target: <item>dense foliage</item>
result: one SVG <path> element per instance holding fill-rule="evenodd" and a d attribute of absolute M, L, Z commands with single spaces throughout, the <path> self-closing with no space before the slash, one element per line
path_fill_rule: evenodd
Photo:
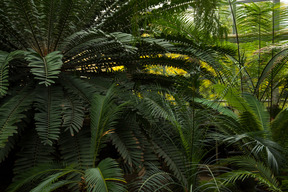
<path fill-rule="evenodd" d="M 287 90 L 286 72 L 287 50 L 281 29 L 285 27 L 286 11 L 277 4 L 267 2 L 240 4 L 230 1 L 211 0 L 208 5 L 206 0 L 189 1 L 181 0 L 127 0 L 120 1 L 100 0 L 1 0 L 0 6 L 0 191 L 90 191 L 96 192 L 145 191 L 285 191 L 288 180 L 287 169 L 287 112 L 286 108 Z M 234 36 L 229 28 L 233 24 Z"/>

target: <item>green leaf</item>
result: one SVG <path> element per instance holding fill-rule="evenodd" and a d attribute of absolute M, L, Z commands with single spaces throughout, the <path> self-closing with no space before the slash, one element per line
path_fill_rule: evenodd
<path fill-rule="evenodd" d="M 8 89 L 8 78 L 9 66 L 9 62 L 15 58 L 19 57 L 19 56 L 24 54 L 23 51 L 16 51 L 9 53 L 8 52 L 0 51 L 0 97 L 6 94 Z"/>
<path fill-rule="evenodd" d="M 105 96 L 101 95 L 95 94 L 94 98 L 92 102 L 91 111 L 90 113 L 91 117 L 91 152 L 93 155 L 93 161 L 95 162 L 97 156 L 100 148 L 101 142 L 103 137 L 111 131 L 118 122 L 118 118 L 119 119 L 124 106 L 128 104 L 127 103 L 119 104 L 121 105 L 116 105 L 115 100 L 116 89 L 115 85 L 112 85 L 108 90 Z"/>
<path fill-rule="evenodd" d="M 54 87 L 42 88 L 42 87 L 37 89 L 36 103 L 35 105 L 38 112 L 35 115 L 35 119 L 36 129 L 41 140 L 42 139 L 42 144 L 47 144 L 52 146 L 53 142 L 54 141 L 58 140 L 60 134 L 61 120 L 61 114 L 62 110 L 61 107 L 63 95 L 63 90 L 59 87 Z"/>
<path fill-rule="evenodd" d="M 259 78 L 258 79 L 257 84 L 255 88 L 255 92 L 257 92 L 261 84 L 264 80 L 270 73 L 273 68 L 280 62 L 278 61 L 284 58 L 282 57 L 286 57 L 288 52 L 288 49 L 284 49 L 278 53 L 272 58 L 271 59 L 267 64 L 263 70 Z"/>
<path fill-rule="evenodd" d="M 66 99 L 63 108 L 63 122 L 62 127 L 64 127 L 66 132 L 68 129 L 73 137 L 75 135 L 75 131 L 77 134 L 81 129 L 83 125 L 84 117 L 84 108 L 83 103 L 82 103 L 78 100 L 68 95 L 66 95 Z"/>
<path fill-rule="evenodd" d="M 61 155 L 64 162 L 69 165 L 72 164 L 76 166 L 78 168 L 83 170 L 87 168 L 88 167 L 92 167 L 93 163 L 92 160 L 92 156 L 89 150 L 91 144 L 90 140 L 90 136 L 89 132 L 85 130 L 81 130 L 81 131 L 73 136 L 72 136 L 67 132 L 63 133 L 59 141 Z"/>
<path fill-rule="evenodd" d="M 287 149 L 288 149 L 288 133 L 287 129 L 288 117 L 288 110 L 287 108 L 283 110 L 276 116 L 276 118 L 272 121 L 271 126 L 272 136 L 273 140 L 277 142 L 283 147 Z"/>
<path fill-rule="evenodd" d="M 17 128 L 16 123 L 22 121 L 20 120 L 26 117 L 23 113 L 23 112 L 28 110 L 31 107 L 29 107 L 32 103 L 32 95 L 31 91 L 27 90 L 27 88 L 25 88 L 15 96 L 11 98 L 5 103 L 0 107 L 0 149 L 4 147 L 6 142 L 8 141 L 8 137 L 13 135 L 13 134 L 17 133 Z"/>
<path fill-rule="evenodd" d="M 89 192 L 122 192 L 126 191 L 126 190 L 123 184 L 127 182 L 123 179 L 122 171 L 118 166 L 118 164 L 113 159 L 109 158 L 102 160 L 99 164 L 97 168 L 91 168 L 86 170 L 85 172 L 85 176 L 84 176 L 87 186 Z"/>
<path fill-rule="evenodd" d="M 243 94 L 243 96 L 250 107 L 256 116 L 259 121 L 261 125 L 261 129 L 265 131 L 268 131 L 270 126 L 270 121 L 269 123 L 270 118 L 269 114 L 262 103 L 259 101 L 253 96 L 249 94 Z"/>
<path fill-rule="evenodd" d="M 195 98 L 194 101 L 201 104 L 213 109 L 226 116 L 228 116 L 234 119 L 237 119 L 237 116 L 233 111 L 226 107 L 221 106 L 221 105 L 216 102 L 207 100 L 203 98 Z"/>
<path fill-rule="evenodd" d="M 63 64 L 62 59 L 63 55 L 59 53 L 61 52 L 59 51 L 55 51 L 51 53 L 50 53 L 44 57 L 41 57 L 38 53 L 34 51 L 29 51 L 31 52 L 27 52 L 25 59 L 29 62 L 28 66 L 32 68 L 31 71 L 33 75 L 34 73 L 36 79 L 40 80 L 39 84 L 46 84 L 44 85 L 49 86 L 54 83 L 56 83 L 51 79 L 57 79 L 61 71 L 60 70 Z"/>

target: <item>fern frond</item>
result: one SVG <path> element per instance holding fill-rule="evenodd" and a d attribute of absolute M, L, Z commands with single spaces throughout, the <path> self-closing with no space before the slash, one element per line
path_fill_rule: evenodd
<path fill-rule="evenodd" d="M 122 126 L 126 128 L 125 129 L 121 128 L 117 128 L 114 132 L 109 135 L 111 139 L 117 150 L 123 159 L 125 164 L 127 164 L 131 167 L 135 168 L 139 167 L 143 158 L 143 152 L 141 149 L 139 141 L 130 129 L 127 129 L 127 124 L 126 126 Z"/>
<path fill-rule="evenodd" d="M 25 54 L 21 51 L 15 51 L 10 53 L 2 51 L 0 51 L 0 97 L 6 95 L 8 88 L 9 83 L 8 82 L 9 63 L 12 59 L 14 59 L 18 57 L 22 54 L 22 55 Z"/>
<path fill-rule="evenodd" d="M 155 152 L 158 156 L 159 157 L 164 159 L 164 161 L 172 172 L 173 172 L 173 176 L 174 176 L 185 186 L 189 185 L 188 184 L 187 178 L 185 174 L 187 168 L 185 164 L 185 161 L 184 156 L 179 150 L 179 149 L 174 146 L 170 144 L 169 147 L 167 143 L 163 145 L 152 142 Z"/>
<path fill-rule="evenodd" d="M 85 102 L 86 103 L 91 104 L 92 99 L 94 94 L 96 93 L 96 89 L 89 83 L 85 81 L 82 79 L 71 76 L 61 76 L 61 83 L 66 90 L 67 90 L 69 94 L 73 94 L 74 95 Z"/>
<path fill-rule="evenodd" d="M 39 84 L 46 84 L 44 85 L 49 86 L 54 83 L 56 83 L 51 79 L 57 79 L 58 77 L 57 75 L 61 73 L 60 69 L 63 63 L 62 62 L 62 56 L 59 51 L 57 51 L 50 53 L 44 57 L 43 57 L 34 51 L 29 51 L 31 52 L 27 52 L 25 59 L 29 62 L 28 66 L 32 68 L 31 71 L 35 76 L 35 80 L 36 79 L 40 80 Z"/>
<path fill-rule="evenodd" d="M 96 192 L 100 191 L 107 192 L 122 192 L 126 191 L 124 185 L 126 182 L 123 177 L 122 174 L 122 170 L 119 168 L 117 163 L 112 159 L 108 158 L 103 160 L 99 163 L 99 164 L 97 168 L 91 168 L 86 170 L 85 172 L 85 176 L 84 176 L 87 186 L 88 190 L 92 192 Z"/>
<path fill-rule="evenodd" d="M 21 176 L 21 175 L 25 173 L 29 170 L 32 170 L 36 166 L 35 170 L 40 164 L 48 164 L 52 162 L 53 162 L 53 156 L 51 155 L 54 151 L 54 148 L 48 145 L 43 145 L 40 139 L 35 131 L 30 131 L 25 135 L 23 136 L 21 142 L 20 141 L 22 147 L 21 151 L 17 153 L 17 157 L 18 157 L 15 162 L 14 174 L 15 174 L 14 180 L 16 181 L 21 180 L 26 178 Z"/>
<path fill-rule="evenodd" d="M 228 108 L 222 106 L 216 102 L 210 101 L 203 98 L 195 98 L 194 101 L 201 104 L 213 109 L 226 116 L 228 116 L 234 119 L 237 119 L 237 115 L 231 110 Z"/>
<path fill-rule="evenodd" d="M 119 104 L 121 105 L 116 105 L 115 100 L 115 84 L 108 89 L 108 90 L 105 96 L 95 94 L 92 104 L 90 115 L 91 115 L 91 152 L 93 155 L 94 164 L 99 151 L 102 138 L 107 131 L 109 132 L 116 125 L 124 106 L 128 104 L 127 103 Z"/>
<path fill-rule="evenodd" d="M 75 134 L 74 132 L 78 133 L 81 129 L 83 125 L 84 117 L 84 109 L 85 111 L 83 104 L 78 100 L 68 95 L 66 95 L 66 102 L 64 103 L 63 110 L 63 120 L 62 127 L 64 127 L 66 132 L 68 129 L 70 132 L 71 136 L 74 136 Z"/>
<path fill-rule="evenodd" d="M 8 141 L 8 137 L 12 136 L 13 134 L 17 133 L 17 128 L 16 123 L 22 121 L 20 120 L 26 117 L 23 113 L 24 112 L 28 110 L 32 103 L 33 99 L 33 95 L 31 91 L 26 87 L 15 96 L 11 98 L 5 103 L 1 106 L 0 111 L 0 148 L 4 148 L 7 141 Z"/>
<path fill-rule="evenodd" d="M 35 106 L 37 110 L 37 111 L 36 115 L 35 113 L 36 129 L 43 144 L 46 144 L 52 146 L 53 142 L 58 140 L 60 134 L 61 120 L 61 114 L 62 110 L 61 107 L 63 95 L 63 90 L 59 87 L 49 87 L 45 88 L 39 87 L 38 90 L 38 94 L 35 100 L 36 102 Z"/>
<path fill-rule="evenodd" d="M 173 190 L 172 186 L 176 183 L 175 182 L 172 178 L 173 176 L 167 172 L 165 172 L 157 168 L 156 166 L 150 165 L 151 169 L 147 171 L 146 171 L 144 175 L 137 178 L 132 182 L 130 187 L 128 188 L 132 191 L 136 191 L 139 192 L 143 191 L 147 192 L 162 191 L 172 192 Z"/>
<path fill-rule="evenodd" d="M 243 94 L 243 96 L 250 107 L 256 116 L 259 121 L 261 125 L 262 130 L 265 131 L 269 131 L 269 124 L 270 118 L 269 114 L 266 110 L 263 104 L 264 103 L 259 102 L 256 98 L 251 95 L 247 94 Z"/>
<path fill-rule="evenodd" d="M 288 109 L 285 109 L 281 111 L 271 123 L 271 127 L 272 137 L 274 141 L 278 143 L 283 147 L 286 149 L 288 148 L 288 144 L 287 140 L 288 136 L 287 130 L 288 116 Z"/>
<path fill-rule="evenodd" d="M 90 167 L 92 167 L 93 164 L 92 159 L 92 155 L 91 155 L 89 150 L 91 142 L 90 141 L 90 135 L 87 130 L 81 130 L 81 131 L 73 136 L 72 136 L 66 132 L 62 134 L 59 142 L 61 154 L 62 157 L 64 162 L 68 165 L 72 164 L 79 168 L 80 169 L 84 170 Z"/>
<path fill-rule="evenodd" d="M 6 94 L 8 89 L 8 65 L 10 59 L 11 61 L 11 58 L 9 58 L 9 53 L 5 52 L 2 52 L 1 50 L 0 55 L 0 96 L 2 96 Z"/>
<path fill-rule="evenodd" d="M 229 162 L 235 165 L 240 167 L 240 170 L 237 170 L 226 173 L 221 176 L 222 177 L 224 176 L 226 179 L 223 184 L 226 184 L 230 182 L 235 183 L 236 180 L 242 180 L 242 181 L 249 177 L 251 177 L 261 184 L 269 188 L 270 190 L 275 191 L 281 191 L 279 184 L 272 171 L 261 162 L 257 161 L 254 159 L 250 157 L 240 156 L 236 156 L 238 157 L 229 158 L 225 161 Z"/>

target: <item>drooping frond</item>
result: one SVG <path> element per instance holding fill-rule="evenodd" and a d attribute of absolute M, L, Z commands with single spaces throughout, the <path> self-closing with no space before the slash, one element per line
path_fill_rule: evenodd
<path fill-rule="evenodd" d="M 213 109 L 226 116 L 228 116 L 234 119 L 238 118 L 237 117 L 237 116 L 233 111 L 228 108 L 222 106 L 216 102 L 215 102 L 201 98 L 195 98 L 194 101 L 208 107 Z"/>
<path fill-rule="evenodd" d="M 93 159 L 94 163 L 95 163 L 97 155 L 98 155 L 102 138 L 112 130 L 117 123 L 117 121 L 119 118 L 123 109 L 123 107 L 128 103 L 125 103 L 118 105 L 115 102 L 115 85 L 112 85 L 108 90 L 105 96 L 96 94 L 95 95 L 92 102 L 91 113 L 90 111 L 91 119 L 91 152 L 93 155 Z"/>
<path fill-rule="evenodd" d="M 172 178 L 173 176 L 167 172 L 165 172 L 152 165 L 149 166 L 151 166 L 151 170 L 145 172 L 145 173 L 146 174 L 141 177 L 136 178 L 131 185 L 129 189 L 132 191 L 139 192 L 143 191 L 148 192 L 152 192 L 157 191 L 162 192 L 166 191 L 167 192 L 172 192 L 173 190 L 173 184 L 175 184 L 175 182 Z"/>
<path fill-rule="evenodd" d="M 164 161 L 169 168 L 173 173 L 173 176 L 177 178 L 183 185 L 183 186 L 187 186 L 188 183 L 187 178 L 185 174 L 188 168 L 185 163 L 186 161 L 183 155 L 176 146 L 162 142 L 157 142 L 160 144 L 156 144 L 156 142 L 152 142 L 152 144 L 156 154 L 159 156 L 157 157 L 163 158 Z"/>
<path fill-rule="evenodd" d="M 73 136 L 72 136 L 66 132 L 61 135 L 59 144 L 62 157 L 64 161 L 67 165 L 72 165 L 72 164 L 80 169 L 84 170 L 93 165 L 92 160 L 92 156 L 89 150 L 90 144 L 90 135 L 87 130 L 82 130 L 78 133 L 77 133 Z"/>
<path fill-rule="evenodd" d="M 275 66 L 280 64 L 281 66 L 281 62 L 278 61 L 282 60 L 282 59 L 287 56 L 288 49 L 284 49 L 279 52 L 272 58 L 270 60 L 266 65 L 264 69 L 262 71 L 260 77 L 259 77 L 256 85 L 255 88 L 254 94 L 258 92 L 260 86 L 266 77 L 270 74 L 272 70 Z"/>
<path fill-rule="evenodd" d="M 8 88 L 9 83 L 8 82 L 9 63 L 12 59 L 16 58 L 19 55 L 24 53 L 20 51 L 15 51 L 10 53 L 2 51 L 0 51 L 0 98 L 5 95 L 6 95 Z"/>
<path fill-rule="evenodd" d="M 131 122 L 127 123 L 126 122 L 119 125 L 122 125 L 113 132 L 113 133 L 109 134 L 110 137 L 113 144 L 123 159 L 125 164 L 126 164 L 132 168 L 137 168 L 140 166 L 141 162 L 143 159 L 143 152 L 141 148 L 139 140 L 133 132 L 134 130 L 130 128 L 129 130 L 129 124 L 131 124 Z"/>
<path fill-rule="evenodd" d="M 96 93 L 96 89 L 91 84 L 87 82 L 82 79 L 71 76 L 61 76 L 61 83 L 67 91 L 69 94 L 73 94 L 74 95 L 85 102 L 86 103 L 91 104 L 91 103 L 94 93 Z"/>
<path fill-rule="evenodd" d="M 265 131 L 268 131 L 269 129 L 269 118 L 270 120 L 269 114 L 266 110 L 263 104 L 259 101 L 253 96 L 248 94 L 243 94 L 243 96 L 250 107 L 256 116 L 259 121 L 261 125 L 261 129 Z"/>
<path fill-rule="evenodd" d="M 237 179 L 238 180 L 242 180 L 242 181 L 249 177 L 253 178 L 262 185 L 269 188 L 272 191 L 281 191 L 279 185 L 279 184 L 273 172 L 261 162 L 257 161 L 254 159 L 250 157 L 242 156 L 237 156 L 235 157 L 229 158 L 225 160 L 227 162 L 240 167 L 239 170 L 232 171 L 224 174 L 220 177 L 222 177 L 226 178 L 223 184 L 227 184 L 230 182 L 235 183 Z"/>
<path fill-rule="evenodd" d="M 18 157 L 15 163 L 15 167 L 14 170 L 15 178 L 14 176 L 15 181 L 19 180 L 23 180 L 21 178 L 22 173 L 24 173 L 31 169 L 31 168 L 39 166 L 41 164 L 47 164 L 52 162 L 53 158 L 52 154 L 54 151 L 53 147 L 52 147 L 48 145 L 44 145 L 39 137 L 35 131 L 30 131 L 24 136 L 23 137 L 21 143 L 23 147 L 22 147 L 21 151 L 17 153 L 17 157 Z"/>
<path fill-rule="evenodd" d="M 69 130 L 71 136 L 74 136 L 76 131 L 77 134 L 81 129 L 83 125 L 84 117 L 84 110 L 85 110 L 82 102 L 72 97 L 70 96 L 72 95 L 66 95 L 66 99 L 63 108 L 63 120 L 62 127 L 65 128 L 65 131 Z"/>
<path fill-rule="evenodd" d="M 250 110 L 249 109 L 249 107 L 246 101 L 242 98 L 240 93 L 235 89 L 229 86 L 230 87 L 227 87 L 223 85 L 218 84 L 214 86 L 214 87 L 217 93 L 219 93 L 221 99 L 226 99 L 229 104 L 230 105 L 240 111 L 241 112 Z"/>
<path fill-rule="evenodd" d="M 40 80 L 39 84 L 44 84 L 47 86 L 52 85 L 50 84 L 56 83 L 51 79 L 56 79 L 58 78 L 58 74 L 60 74 L 60 69 L 63 63 L 62 62 L 62 56 L 59 51 L 57 51 L 50 53 L 44 57 L 43 57 L 34 51 L 29 51 L 31 52 L 27 52 L 25 59 L 29 62 L 28 66 L 32 68 L 31 71 L 35 76 L 35 80 L 36 79 Z"/>
<path fill-rule="evenodd" d="M 26 117 L 23 113 L 29 109 L 32 102 L 33 95 L 31 91 L 27 87 L 22 90 L 15 96 L 11 98 L 5 103 L 0 107 L 0 148 L 4 147 L 7 141 L 9 136 L 11 136 L 16 133 L 17 133 L 17 128 L 16 123 L 22 121 L 20 120 Z"/>
<path fill-rule="evenodd" d="M 5 52 L 2 52 L 1 50 L 0 55 L 0 96 L 2 96 L 6 94 L 8 89 L 8 65 L 9 61 L 11 58 L 9 60 L 9 53 Z"/>
<path fill-rule="evenodd" d="M 46 88 L 38 87 L 38 93 L 35 100 L 36 102 L 35 106 L 37 110 L 37 112 L 35 115 L 35 119 L 36 129 L 40 138 L 41 139 L 43 144 L 52 146 L 53 142 L 58 140 L 60 134 L 61 120 L 61 113 L 62 111 L 61 107 L 63 95 L 62 89 L 59 87 L 48 87 Z"/>
<path fill-rule="evenodd" d="M 286 109 L 285 109 L 281 111 L 271 123 L 271 127 L 272 137 L 274 141 L 278 143 L 283 147 L 286 149 L 288 148 L 288 144 L 287 140 L 288 136 L 287 128 L 288 116 L 288 110 Z"/>
<path fill-rule="evenodd" d="M 54 173 L 58 171 L 55 171 L 60 166 L 54 164 L 50 164 L 44 163 L 46 164 L 40 164 L 36 166 L 32 167 L 28 167 L 30 168 L 28 171 L 28 169 L 24 171 L 18 173 L 17 178 L 14 179 L 14 181 L 9 187 L 7 191 L 11 192 L 20 191 L 26 192 L 30 191 L 34 186 L 35 188 L 35 181 L 37 181 L 39 182 L 43 177 L 48 176 L 47 173 Z M 55 169 L 52 172 L 51 170 Z"/>
<path fill-rule="evenodd" d="M 70 165 L 66 167 L 61 166 L 57 164 L 49 163 L 51 164 L 45 163 L 43 163 L 31 168 L 25 172 L 19 173 L 18 178 L 18 180 L 15 180 L 9 187 L 8 191 L 11 192 L 19 191 L 28 192 L 38 192 L 36 191 L 43 192 L 47 192 L 55 190 L 64 186 L 72 183 L 76 183 L 76 184 L 80 183 L 80 180 L 66 180 L 64 179 L 70 176 L 68 175 L 75 174 L 81 175 L 81 172 Z"/>
<path fill-rule="evenodd" d="M 117 163 L 112 159 L 108 158 L 103 160 L 99 163 L 99 164 L 97 168 L 90 168 L 85 171 L 85 175 L 84 178 L 87 185 L 88 191 L 93 192 L 100 192 L 98 191 L 105 192 L 122 192 L 126 191 L 124 185 L 126 182 L 123 178 L 121 169 L 119 168 Z"/>

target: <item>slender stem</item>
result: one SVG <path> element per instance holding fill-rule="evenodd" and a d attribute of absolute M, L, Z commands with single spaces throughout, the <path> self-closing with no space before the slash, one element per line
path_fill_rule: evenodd
<path fill-rule="evenodd" d="M 233 20 L 234 27 L 236 36 L 237 47 L 238 53 L 238 60 L 240 71 L 239 76 L 240 74 L 241 86 L 241 92 L 243 92 L 243 79 L 242 75 L 241 68 L 245 66 L 244 65 L 243 66 L 241 62 L 240 47 L 239 38 L 237 26 L 236 20 L 233 9 L 231 1 L 232 0 L 228 0 L 231 11 L 232 16 Z"/>
<path fill-rule="evenodd" d="M 258 19 L 258 79 L 260 78 L 260 74 L 261 62 L 261 50 L 260 52 L 261 46 L 261 23 L 260 25 L 261 21 L 261 10 L 259 10 L 260 14 L 259 12 Z M 257 97 L 259 100 L 259 89 L 258 87 L 257 93 Z"/>

